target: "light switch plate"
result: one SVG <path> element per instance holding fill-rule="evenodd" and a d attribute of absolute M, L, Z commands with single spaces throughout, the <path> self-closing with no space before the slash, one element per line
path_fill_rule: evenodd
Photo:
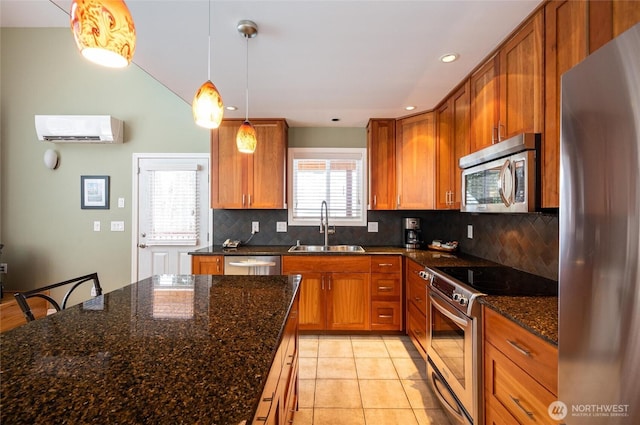
<path fill-rule="evenodd" d="M 368 232 L 378 232 L 378 222 L 368 222 Z"/>
<path fill-rule="evenodd" d="M 110 226 L 111 224 L 111 231 L 115 231 L 124 232 L 124 221 L 111 221 Z"/>
<path fill-rule="evenodd" d="M 118 208 L 124 208 L 125 206 L 125 198 L 121 197 L 119 198 L 118 199 Z"/>
<path fill-rule="evenodd" d="M 99 221 L 94 221 L 93 224 L 93 231 L 98 232 L 101 230 L 101 222 Z"/>
<path fill-rule="evenodd" d="M 473 239 L 473 225 L 469 224 L 468 226 L 467 224 L 467 238 L 472 239 Z"/>
<path fill-rule="evenodd" d="M 283 221 L 278 221 L 276 225 L 276 231 L 279 232 L 287 232 L 287 222 Z"/>

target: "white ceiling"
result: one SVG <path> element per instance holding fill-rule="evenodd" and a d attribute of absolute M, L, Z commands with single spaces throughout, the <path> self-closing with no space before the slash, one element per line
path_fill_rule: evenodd
<path fill-rule="evenodd" d="M 226 118 L 244 118 L 246 40 L 236 31 L 237 22 L 244 19 L 254 20 L 259 28 L 259 35 L 249 41 L 250 117 L 285 117 L 292 127 L 317 126 L 365 127 L 369 118 L 396 117 L 410 114 L 402 108 L 414 104 L 418 111 L 432 109 L 539 4 L 540 0 L 386 1 L 304 0 L 272 1 L 212 0 L 211 7 L 212 80 L 219 90 L 226 105 L 235 105 L 240 109 L 224 113 Z M 208 13 L 209 3 L 205 0 L 126 0 L 136 25 L 137 41 L 134 63 L 190 104 L 196 90 L 207 78 Z M 3 27 L 67 27 L 70 0 L 0 0 L 0 22 Z M 451 64 L 440 63 L 439 57 L 449 52 L 457 52 L 461 59 Z M 69 32 L 69 44 L 74 42 Z"/>

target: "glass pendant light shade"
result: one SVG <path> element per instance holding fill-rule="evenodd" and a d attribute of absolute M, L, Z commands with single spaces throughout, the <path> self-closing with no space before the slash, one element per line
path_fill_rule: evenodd
<path fill-rule="evenodd" d="M 71 27 L 77 47 L 84 57 L 90 61 L 103 66 L 115 68 L 126 67 L 131 61 L 135 51 L 136 37 L 134 22 L 128 8 L 123 0 L 73 0 L 70 15 Z"/>
<path fill-rule="evenodd" d="M 242 153 L 254 153 L 257 143 L 256 131 L 253 125 L 247 120 L 243 122 L 243 123 L 238 130 L 236 137 L 236 142 L 238 151 Z"/>
<path fill-rule="evenodd" d="M 192 104 L 193 115 L 195 123 L 200 126 L 210 129 L 214 129 L 219 127 L 223 118 L 224 112 L 224 107 L 222 98 L 215 85 L 209 80 L 202 85 L 195 94 Z"/>

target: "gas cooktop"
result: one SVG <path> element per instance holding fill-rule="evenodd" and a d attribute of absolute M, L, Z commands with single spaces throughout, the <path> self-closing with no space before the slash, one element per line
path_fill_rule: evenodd
<path fill-rule="evenodd" d="M 456 267 L 435 267 L 433 268 L 473 288 L 477 291 L 487 295 L 532 296 L 557 296 L 558 292 L 558 283 L 552 280 L 506 266 L 471 266 L 467 267 L 460 266 Z"/>

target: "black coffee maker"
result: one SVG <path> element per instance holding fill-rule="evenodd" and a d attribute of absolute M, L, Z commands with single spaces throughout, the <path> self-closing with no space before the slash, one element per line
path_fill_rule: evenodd
<path fill-rule="evenodd" d="M 420 218 L 404 218 L 403 222 L 404 240 L 404 244 L 405 248 L 415 249 L 419 249 L 422 243 L 422 238 L 421 229 Z"/>

